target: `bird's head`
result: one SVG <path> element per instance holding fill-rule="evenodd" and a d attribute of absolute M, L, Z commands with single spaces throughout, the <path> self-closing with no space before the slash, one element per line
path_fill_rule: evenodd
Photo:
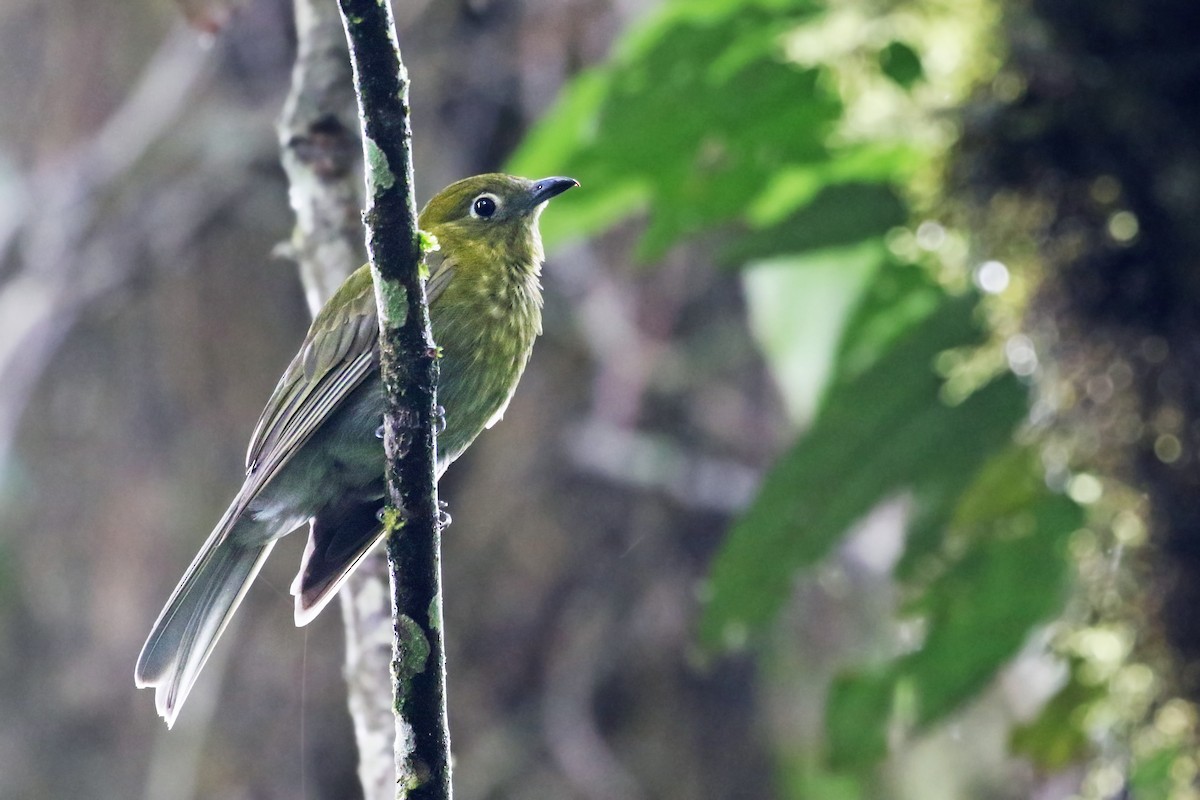
<path fill-rule="evenodd" d="M 570 177 L 551 177 L 534 180 L 498 173 L 491 173 L 466 178 L 449 185 L 430 200 L 420 214 L 419 227 L 434 234 L 447 252 L 458 251 L 460 256 L 470 253 L 492 263 L 508 261 L 540 262 L 542 257 L 537 221 L 541 211 L 550 199 L 580 184 Z"/>

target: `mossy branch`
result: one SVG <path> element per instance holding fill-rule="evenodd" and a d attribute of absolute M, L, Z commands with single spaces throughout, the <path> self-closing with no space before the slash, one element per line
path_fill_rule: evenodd
<path fill-rule="evenodd" d="M 397 798 L 450 798 L 449 735 L 446 716 L 445 661 L 440 598 L 440 538 L 436 478 L 436 383 L 438 366 L 420 269 L 422 256 L 414 196 L 407 74 L 402 61 L 390 5 L 386 0 L 338 0 L 349 47 L 363 135 L 367 193 L 367 243 L 379 307 L 381 334 L 381 370 L 388 405 L 384 423 L 389 503 L 393 510 L 385 514 L 394 629 L 393 679 L 396 734 Z"/>

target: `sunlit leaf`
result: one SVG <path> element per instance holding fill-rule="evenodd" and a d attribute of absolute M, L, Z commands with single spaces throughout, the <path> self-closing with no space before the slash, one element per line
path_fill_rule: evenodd
<path fill-rule="evenodd" d="M 1020 513 L 1038 502 L 1045 492 L 1035 453 L 1028 448 L 1012 447 L 1004 449 L 1005 439 L 994 439 L 975 451 L 964 449 L 951 455 L 939 479 L 924 488 L 926 501 L 910 519 L 904 554 L 894 570 L 901 579 L 911 576 L 914 570 L 931 558 L 937 558 L 945 538 L 945 527 L 953 521 L 968 523 L 993 520 L 1008 514 Z"/>
<path fill-rule="evenodd" d="M 814 426 L 766 475 L 757 497 L 732 530 L 712 569 L 712 597 L 702 621 L 702 636 L 709 645 L 717 645 L 741 631 L 757 631 L 771 619 L 790 594 L 794 573 L 824 556 L 845 530 L 887 495 L 911 488 L 920 502 L 946 479 L 946 469 L 962 470 L 962 452 L 983 451 L 1004 441 L 1025 412 L 1025 392 L 1011 376 L 997 379 L 957 406 L 946 406 L 939 398 L 940 380 L 931 368 L 935 356 L 944 349 L 964 344 L 976 336 L 972 318 L 974 298 L 950 299 L 912 331 L 900 339 L 868 369 L 854 378 L 833 387 Z"/>
<path fill-rule="evenodd" d="M 1180 795 L 1176 792 L 1177 782 L 1172 773 L 1175 766 L 1183 752 L 1183 748 L 1175 746 L 1162 749 L 1140 758 L 1134 766 L 1129 781 L 1129 797 L 1133 800 L 1173 800 Z"/>
<path fill-rule="evenodd" d="M 1105 695 L 1105 687 L 1082 679 L 1078 662 L 1073 665 L 1067 682 L 1044 706 L 1036 719 L 1013 730 L 1010 737 L 1010 749 L 1015 754 L 1026 756 L 1042 770 L 1052 773 L 1084 758 L 1092 747 L 1092 740 L 1085 726 L 1085 714 L 1090 706 Z"/>
<path fill-rule="evenodd" d="M 550 249 L 565 241 L 587 236 L 603 230 L 616 222 L 645 209 L 648 202 L 648 189 L 635 181 L 624 183 L 610 183 L 601 191 L 593 193 L 587 191 L 571 192 L 556 200 L 555 213 L 544 215 L 539 222 L 544 245 Z M 550 170 L 528 170 L 518 174 L 549 174 Z M 593 184 L 586 180 L 580 188 L 590 188 Z"/>
<path fill-rule="evenodd" d="M 751 329 L 778 385 L 789 413 L 798 426 L 808 425 L 837 367 L 837 342 L 867 288 L 877 282 L 876 275 L 886 261 L 887 253 L 881 241 L 869 240 L 854 246 L 809 252 L 755 263 L 742 272 L 748 316 Z"/>
<path fill-rule="evenodd" d="M 926 318 L 942 305 L 945 298 L 944 290 L 934 282 L 925 269 L 914 265 L 889 263 L 874 274 L 874 280 L 861 297 L 840 338 L 837 357 L 839 373 L 843 380 L 848 380 L 860 374 L 877 361 L 896 339 Z"/>
<path fill-rule="evenodd" d="M 648 225 L 639 250 L 642 258 L 653 259 L 682 236 L 708 232 L 714 227 L 742 217 L 779 171 L 793 164 L 828 164 L 834 162 L 826 143 L 843 108 L 837 93 L 820 69 L 786 62 L 780 42 L 782 34 L 816 9 L 815 3 L 794 2 L 713 2 L 672 4 L 625 43 L 611 67 L 586 74 L 563 96 L 507 166 L 522 175 L 557 171 L 578 178 L 593 197 L 587 204 L 558 206 L 550 236 L 584 233 L 642 211 L 648 212 Z"/>
<path fill-rule="evenodd" d="M 869 797 L 862 776 L 848 773 L 840 773 L 831 771 L 811 757 L 790 757 L 785 753 L 781 758 L 779 767 L 781 790 L 781 797 L 792 798 L 799 800 L 864 800 Z"/>
<path fill-rule="evenodd" d="M 1045 495 L 1046 489 L 1040 466 L 1040 458 L 1036 448 L 1015 446 L 1004 450 L 987 463 L 960 499 L 954 511 L 952 523 L 958 526 L 969 526 L 1017 513 L 1036 504 Z"/>
<path fill-rule="evenodd" d="M 860 673 L 841 676 L 831 686 L 827 702 L 826 719 L 826 739 L 830 762 L 836 768 L 848 768 L 857 769 L 881 760 L 887 753 L 887 743 L 882 727 L 890 717 L 894 705 L 895 677 L 889 672 L 880 671 L 876 673 Z"/>
<path fill-rule="evenodd" d="M 763 229 L 779 223 L 790 214 L 809 203 L 825 187 L 847 183 L 870 184 L 894 184 L 909 177 L 926 159 L 924 152 L 911 144 L 890 142 L 830 144 L 829 157 L 826 161 L 784 165 L 772 174 L 760 193 L 746 210 L 746 220 L 753 229 Z"/>
<path fill-rule="evenodd" d="M 915 712 L 911 722 L 918 730 L 940 720 L 983 689 L 1001 667 L 1015 656 L 1035 626 L 1053 616 L 1064 604 L 1070 571 L 1069 562 L 1064 556 L 1067 538 L 1083 521 L 1078 505 L 1043 488 L 1036 501 L 1021 509 L 955 531 L 966 551 L 944 563 L 942 572 L 919 592 L 908 610 L 921 616 L 928 631 L 919 649 L 867 675 L 847 674 L 836 680 L 826 715 L 831 761 L 836 767 L 863 767 L 877 760 L 886 748 L 886 736 L 892 713 L 891 695 L 902 685 L 914 696 Z"/>
<path fill-rule="evenodd" d="M 918 724 L 922 726 L 938 719 L 983 688 L 999 668 L 1018 652 L 1033 627 L 1060 610 L 1065 599 L 1070 569 L 1064 552 L 1068 538 L 1082 523 L 1082 512 L 1074 502 L 1046 490 L 1040 503 L 988 523 L 983 530 L 970 532 L 968 551 L 928 588 L 917 607 L 928 619 L 928 634 L 923 648 L 899 662 L 898 671 L 913 680 L 918 694 Z"/>
<path fill-rule="evenodd" d="M 537 125 L 527 133 L 519 147 L 509 160 L 508 169 L 524 175 L 551 174 L 571 159 L 576 151 L 594 143 L 596 133 L 595 118 L 608 92 L 611 80 L 610 69 L 594 68 L 578 74 L 561 92 L 552 111 L 544 116 Z"/>

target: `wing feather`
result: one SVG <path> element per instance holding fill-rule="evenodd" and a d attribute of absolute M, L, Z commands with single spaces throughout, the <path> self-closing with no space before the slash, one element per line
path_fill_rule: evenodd
<path fill-rule="evenodd" d="M 379 358 L 377 313 L 369 268 L 364 266 L 351 275 L 313 322 L 303 347 L 282 376 L 254 430 L 247 453 L 247 478 L 241 493 L 241 506 L 250 501 L 287 463 L 328 417 L 378 366 Z M 431 273 L 426 287 L 428 302 L 432 305 L 443 292 L 454 274 L 453 263 L 435 251 L 426 258 Z"/>
<path fill-rule="evenodd" d="M 314 321 L 300 351 L 288 366 L 267 403 L 252 435 L 247 454 L 247 478 L 241 493 L 242 503 L 248 502 L 270 481 L 308 439 L 326 417 L 368 376 L 378 361 L 378 325 L 369 269 L 361 268 L 350 276 Z"/>
<path fill-rule="evenodd" d="M 435 251 L 427 255 L 426 263 L 431 273 L 426 284 L 426 296 L 427 302 L 431 307 L 449 284 L 455 272 L 453 260 L 445 258 L 442 251 Z"/>

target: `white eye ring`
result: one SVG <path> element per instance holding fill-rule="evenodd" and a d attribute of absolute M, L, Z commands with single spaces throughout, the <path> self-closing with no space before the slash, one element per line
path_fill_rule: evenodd
<path fill-rule="evenodd" d="M 475 197 L 472 201 L 469 209 L 471 216 L 477 219 L 488 219 L 494 216 L 500 208 L 500 200 L 496 195 L 489 193 L 484 193 Z"/>

